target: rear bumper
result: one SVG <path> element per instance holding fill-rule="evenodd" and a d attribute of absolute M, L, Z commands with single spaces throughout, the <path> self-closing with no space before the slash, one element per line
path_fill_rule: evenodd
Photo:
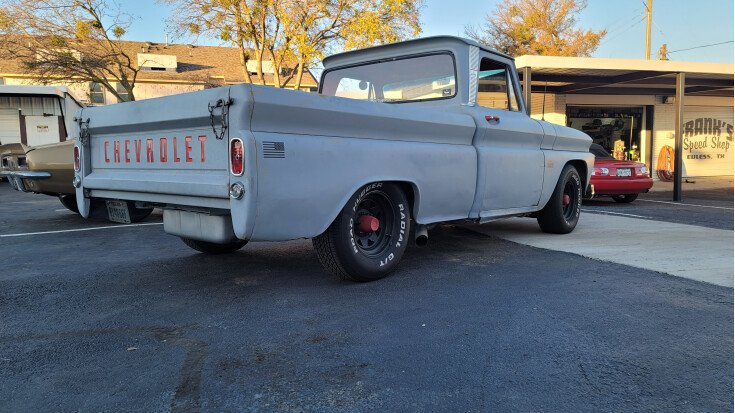
<path fill-rule="evenodd" d="M 51 177 L 51 173 L 47 172 L 23 171 L 0 171 L 0 176 L 7 178 L 10 183 L 12 188 L 18 191 L 25 192 L 35 192 L 27 186 L 24 182 L 25 179 L 31 180 L 46 179 Z"/>
<path fill-rule="evenodd" d="M 591 184 L 594 185 L 596 195 L 618 195 L 643 193 L 647 192 L 653 187 L 653 180 L 649 177 L 642 177 L 644 178 L 621 179 L 593 179 Z"/>
<path fill-rule="evenodd" d="M 232 219 L 231 215 L 214 215 L 181 210 L 167 209 L 163 210 L 164 231 L 169 234 L 181 237 L 222 244 L 234 241 L 238 239 L 234 233 Z"/>

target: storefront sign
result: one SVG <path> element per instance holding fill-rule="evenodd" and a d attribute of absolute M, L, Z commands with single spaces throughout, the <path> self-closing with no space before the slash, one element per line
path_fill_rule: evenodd
<path fill-rule="evenodd" d="M 693 110 L 687 115 L 686 110 L 683 128 L 683 152 L 684 172 L 685 176 L 702 176 L 728 174 L 732 175 L 733 163 L 733 153 L 735 149 L 733 139 L 733 121 L 731 109 L 727 115 L 717 108 L 710 108 L 709 116 L 700 110 Z"/>
<path fill-rule="evenodd" d="M 697 119 L 689 121 L 684 124 L 684 131 L 683 144 L 686 155 L 686 159 L 712 159 L 713 156 L 720 159 L 724 159 L 731 146 L 733 139 L 733 126 L 725 121 L 719 119 L 709 118 L 697 118 Z"/>

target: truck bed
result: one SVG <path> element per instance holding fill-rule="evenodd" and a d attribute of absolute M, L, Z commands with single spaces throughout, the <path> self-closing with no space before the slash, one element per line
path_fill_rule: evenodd
<path fill-rule="evenodd" d="M 89 144 L 82 147 L 83 159 L 82 183 L 77 198 L 86 196 L 157 203 L 168 209 L 205 208 L 209 213 L 230 215 L 238 237 L 244 239 L 281 240 L 316 236 L 325 230 L 349 197 L 362 185 L 377 180 L 402 182 L 422 204 L 414 213 L 417 222 L 433 222 L 467 218 L 475 195 L 478 156 L 472 143 L 476 128 L 473 118 L 461 112 L 427 106 L 378 103 L 244 84 L 148 100 L 84 109 L 78 117 L 88 120 Z M 245 148 L 245 172 L 241 177 L 229 173 L 229 140 L 242 138 Z M 224 137 L 216 139 L 222 128 L 221 111 L 216 109 L 212 120 L 208 107 L 220 99 L 231 100 Z M 244 184 L 246 196 L 239 200 L 229 198 L 230 185 L 237 182 Z"/>

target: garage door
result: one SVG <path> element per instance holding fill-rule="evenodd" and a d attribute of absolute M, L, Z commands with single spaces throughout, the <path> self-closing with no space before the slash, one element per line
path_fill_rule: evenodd
<path fill-rule="evenodd" d="M 21 142 L 20 128 L 19 111 L 14 109 L 0 109 L 0 144 L 19 143 Z"/>

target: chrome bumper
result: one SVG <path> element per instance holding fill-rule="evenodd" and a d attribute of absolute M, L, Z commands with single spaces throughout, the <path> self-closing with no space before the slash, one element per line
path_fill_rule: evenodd
<path fill-rule="evenodd" d="M 47 172 L 19 171 L 0 171 L 0 176 L 6 177 L 10 183 L 11 187 L 16 190 L 23 192 L 33 192 L 26 188 L 23 182 L 24 179 L 29 179 L 33 180 L 40 179 L 46 179 L 51 177 L 51 173 Z"/>
<path fill-rule="evenodd" d="M 51 174 L 48 172 L 43 172 L 21 171 L 0 171 L 0 176 L 21 178 L 22 179 L 43 179 L 51 177 Z"/>

